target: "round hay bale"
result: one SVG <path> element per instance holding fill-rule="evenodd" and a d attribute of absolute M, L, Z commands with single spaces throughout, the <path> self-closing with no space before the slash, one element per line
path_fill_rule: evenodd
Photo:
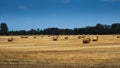
<path fill-rule="evenodd" d="M 92 39 L 88 38 L 84 38 L 83 40 L 83 44 L 87 44 L 91 42 L 89 41 Z"/>
<path fill-rule="evenodd" d="M 13 40 L 13 38 L 9 38 L 8 41 L 8 42 L 12 42 Z"/>
<path fill-rule="evenodd" d="M 91 40 L 95 42 L 98 41 L 98 36 L 95 37 Z"/>
<path fill-rule="evenodd" d="M 38 37 L 34 36 L 33 38 L 36 39 Z"/>
<path fill-rule="evenodd" d="M 52 37 L 53 41 L 57 41 L 58 40 L 58 36 L 54 37 L 56 36 L 54 36 Z"/>
<path fill-rule="evenodd" d="M 78 39 L 82 38 L 80 37 L 82 36 L 78 36 Z"/>
<path fill-rule="evenodd" d="M 45 37 L 43 36 L 42 34 L 41 38 Z"/>
<path fill-rule="evenodd" d="M 23 39 L 27 39 L 29 37 L 27 36 L 19 36 Z"/>
<path fill-rule="evenodd" d="M 65 39 L 68 39 L 68 37 L 65 37 Z"/>
<path fill-rule="evenodd" d="M 120 36 L 117 36 L 117 38 L 120 38 Z"/>
<path fill-rule="evenodd" d="M 58 39 L 57 38 L 53 38 L 53 41 L 57 41 Z"/>
<path fill-rule="evenodd" d="M 82 35 L 81 38 L 85 38 L 85 35 Z"/>
<path fill-rule="evenodd" d="M 48 37 L 51 37 L 49 34 Z"/>

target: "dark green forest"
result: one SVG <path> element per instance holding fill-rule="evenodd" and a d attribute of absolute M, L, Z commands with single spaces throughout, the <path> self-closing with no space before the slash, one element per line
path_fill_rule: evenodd
<path fill-rule="evenodd" d="M 50 28 L 42 29 L 37 28 L 39 29 L 22 30 L 16 31 L 9 31 L 9 28 L 7 24 L 5 23 L 1 23 L 0 26 L 0 35 L 72 35 L 87 34 L 103 34 L 101 35 L 110 34 L 120 34 L 120 23 L 114 23 L 110 25 L 103 24 L 99 23 L 95 25 L 97 26 L 88 26 L 80 28 L 68 29 L 62 29 L 54 27 Z"/>

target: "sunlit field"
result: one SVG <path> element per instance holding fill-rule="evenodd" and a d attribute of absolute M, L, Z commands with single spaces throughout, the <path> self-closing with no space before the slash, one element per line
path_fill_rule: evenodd
<path fill-rule="evenodd" d="M 96 41 L 92 41 L 93 37 L 97 36 L 95 35 L 89 35 L 89 36 L 91 40 L 89 43 L 83 44 L 83 38 L 78 39 L 78 35 L 70 35 L 64 36 L 66 35 L 60 35 L 56 41 L 53 41 L 53 36 L 43 35 L 36 35 L 32 36 L 28 36 L 28 38 L 22 38 L 19 36 L 0 36 L 0 68 L 120 68 L 120 38 L 117 38 L 117 35 L 113 36 L 114 35 L 98 35 L 98 40 Z M 13 38 L 13 40 L 12 41 L 8 41 L 9 38 Z M 65 37 L 68 37 L 66 40 Z M 86 36 L 88 37 L 87 34 Z"/>

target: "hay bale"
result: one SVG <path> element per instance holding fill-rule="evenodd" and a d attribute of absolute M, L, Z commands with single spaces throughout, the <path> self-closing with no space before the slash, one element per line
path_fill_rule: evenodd
<path fill-rule="evenodd" d="M 38 37 L 34 36 L 33 38 L 36 39 Z"/>
<path fill-rule="evenodd" d="M 43 36 L 42 34 L 41 38 L 45 37 Z"/>
<path fill-rule="evenodd" d="M 58 39 L 57 38 L 53 38 L 53 41 L 57 41 Z"/>
<path fill-rule="evenodd" d="M 120 38 L 120 36 L 117 36 L 117 38 Z"/>
<path fill-rule="evenodd" d="M 54 36 L 52 37 L 53 41 L 57 41 L 59 36 Z"/>
<path fill-rule="evenodd" d="M 19 36 L 23 39 L 27 39 L 29 37 L 27 36 Z"/>
<path fill-rule="evenodd" d="M 65 39 L 68 39 L 68 37 L 65 37 Z"/>
<path fill-rule="evenodd" d="M 83 40 L 83 44 L 85 44 L 90 43 L 91 39 L 89 38 L 84 38 Z"/>
<path fill-rule="evenodd" d="M 98 36 L 96 36 L 91 40 L 95 42 L 96 41 L 98 41 Z"/>
<path fill-rule="evenodd" d="M 8 41 L 8 42 L 12 42 L 13 40 L 13 38 L 9 38 Z"/>
<path fill-rule="evenodd" d="M 49 34 L 48 37 L 51 37 Z"/>
<path fill-rule="evenodd" d="M 85 38 L 87 36 L 83 35 L 82 34 L 81 38 Z"/>
<path fill-rule="evenodd" d="M 78 39 L 82 38 L 80 37 L 82 36 L 78 36 Z"/>

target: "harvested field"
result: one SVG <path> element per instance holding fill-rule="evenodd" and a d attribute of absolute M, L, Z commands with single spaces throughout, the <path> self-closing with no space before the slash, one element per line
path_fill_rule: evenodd
<path fill-rule="evenodd" d="M 88 44 L 82 44 L 83 38 L 78 39 L 78 36 L 74 36 L 70 35 L 68 40 L 65 39 L 66 36 L 59 36 L 58 40 L 57 41 L 53 41 L 52 36 L 50 37 L 47 36 L 41 37 L 39 34 L 35 40 L 33 37 L 35 36 L 30 36 L 26 39 L 21 39 L 21 37 L 19 36 L 0 36 L 0 68 L 120 68 L 120 39 L 115 36 L 113 38 L 113 35 L 99 35 L 98 34 L 99 38 L 97 42 L 92 42 L 92 41 Z M 8 42 L 8 38 L 12 38 L 11 37 L 15 39 L 11 42 Z M 90 36 L 91 38 L 95 36 L 94 35 Z"/>

